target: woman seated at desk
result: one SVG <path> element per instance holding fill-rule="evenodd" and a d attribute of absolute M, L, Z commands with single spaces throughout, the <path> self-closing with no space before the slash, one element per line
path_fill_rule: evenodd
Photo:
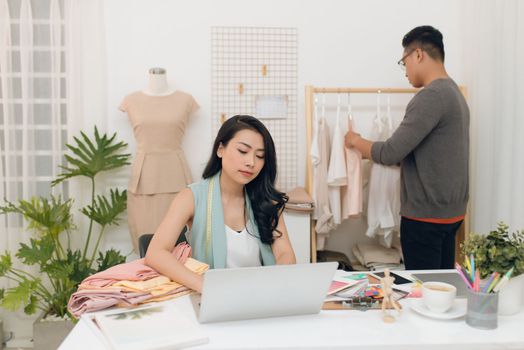
<path fill-rule="evenodd" d="M 189 270 L 170 253 L 183 228 L 186 224 L 191 228 L 188 236 L 194 258 L 208 264 L 213 268 L 241 267 L 280 264 L 294 264 L 296 260 L 287 232 L 282 214 L 287 198 L 285 194 L 278 191 L 274 188 L 277 170 L 276 152 L 271 135 L 264 125 L 254 117 L 237 115 L 227 120 L 221 127 L 214 142 L 212 153 L 203 174 L 203 180 L 193 184 L 179 193 L 173 201 L 166 215 L 153 237 L 146 253 L 146 263 L 160 273 L 198 292 L 202 291 L 203 277 Z"/>

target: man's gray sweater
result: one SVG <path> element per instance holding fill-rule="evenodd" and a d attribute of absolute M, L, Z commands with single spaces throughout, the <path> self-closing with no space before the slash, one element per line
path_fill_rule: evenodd
<path fill-rule="evenodd" d="M 386 165 L 396 165 L 400 163 L 401 169 L 401 215 L 413 218 L 452 218 L 465 214 L 469 191 L 468 177 L 469 143 L 469 110 L 465 99 L 456 83 L 451 79 L 437 79 L 417 93 L 407 106 L 405 116 L 398 128 L 390 138 L 384 142 L 374 142 L 371 151 L 371 157 L 374 162 Z"/>

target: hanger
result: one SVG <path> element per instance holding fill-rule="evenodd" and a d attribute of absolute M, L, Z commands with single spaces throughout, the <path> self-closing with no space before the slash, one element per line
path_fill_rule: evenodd
<path fill-rule="evenodd" d="M 337 94 L 337 105 L 336 118 L 337 128 L 339 125 L 340 116 L 341 104 L 341 94 Z"/>
<path fill-rule="evenodd" d="M 393 128 L 391 114 L 391 94 L 388 94 L 387 97 L 387 119 L 389 130 L 389 132 L 391 132 Z"/>
<path fill-rule="evenodd" d="M 317 127 L 318 121 L 318 99 L 316 95 L 314 97 L 314 106 L 313 123 L 315 128 Z"/>
<path fill-rule="evenodd" d="M 379 133 L 380 135 L 382 132 L 382 120 L 380 119 L 380 115 L 381 109 L 380 111 L 381 99 L 381 90 L 377 90 L 377 96 L 376 94 L 377 99 L 376 104 L 376 116 L 375 120 L 377 124 Z"/>
<path fill-rule="evenodd" d="M 326 99 L 326 95 L 324 92 L 322 95 L 322 105 L 321 109 L 322 113 L 322 117 L 325 117 L 325 109 Z"/>
<path fill-rule="evenodd" d="M 349 122 L 353 120 L 352 112 L 351 101 L 351 97 L 349 91 L 347 94 L 347 109 Z"/>

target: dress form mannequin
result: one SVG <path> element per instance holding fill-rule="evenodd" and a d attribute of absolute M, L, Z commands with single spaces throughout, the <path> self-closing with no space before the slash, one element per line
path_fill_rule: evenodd
<path fill-rule="evenodd" d="M 149 78 L 148 85 L 142 92 L 147 95 L 154 96 L 163 96 L 168 95 L 176 91 L 170 87 L 167 81 L 166 72 L 167 71 L 163 68 L 156 67 L 149 69 Z"/>
<path fill-rule="evenodd" d="M 125 96 L 119 108 L 128 115 L 137 144 L 127 195 L 128 224 L 131 241 L 136 252 L 138 253 L 138 238 L 144 234 L 154 233 L 163 219 L 174 197 L 192 181 L 192 177 L 181 144 L 185 129 L 190 121 L 192 114 L 200 107 L 191 95 L 180 90 L 171 88 L 167 81 L 165 68 L 150 68 L 149 73 L 149 79 L 147 87 L 141 91 L 137 91 Z"/>

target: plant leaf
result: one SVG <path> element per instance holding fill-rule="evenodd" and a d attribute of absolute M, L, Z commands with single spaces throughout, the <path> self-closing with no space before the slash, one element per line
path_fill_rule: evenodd
<path fill-rule="evenodd" d="M 63 181 L 76 176 L 85 176 L 92 179 L 100 172 L 116 168 L 130 164 L 128 161 L 131 155 L 120 153 L 128 144 L 123 142 L 114 143 L 116 132 L 110 138 L 106 134 L 100 135 L 96 126 L 94 129 L 94 140 L 89 138 L 85 133 L 81 133 L 82 139 L 74 137 L 76 146 L 68 144 L 66 146 L 74 155 L 65 154 L 65 157 L 70 165 L 67 167 L 60 167 L 63 171 L 52 183 L 52 187 Z"/>
<path fill-rule="evenodd" d="M 62 232 L 75 227 L 72 221 L 71 208 L 73 202 L 72 198 L 64 202 L 60 196 L 56 197 L 52 196 L 48 199 L 43 197 L 32 197 L 30 201 L 23 200 L 19 200 L 17 205 L 6 200 L 7 205 L 0 208 L 0 214 L 11 213 L 17 213 L 22 214 L 25 220 L 29 223 L 28 228 L 34 230 L 41 235 L 50 235 L 56 238 Z"/>
<path fill-rule="evenodd" d="M 24 278 L 22 282 L 20 282 L 18 286 L 11 288 L 7 289 L 4 295 L 1 306 L 11 311 L 15 311 L 23 304 L 28 305 L 31 301 L 30 297 L 34 294 L 32 294 L 34 289 L 35 290 L 39 282 L 39 279 L 31 280 Z"/>
<path fill-rule="evenodd" d="M 72 251 L 67 249 L 66 259 L 63 264 L 67 264 L 70 268 L 68 269 L 69 273 L 68 279 L 76 286 L 78 284 L 90 275 L 96 272 L 94 269 L 88 267 L 89 261 L 87 258 L 82 258 L 81 250 Z"/>
<path fill-rule="evenodd" d="M 118 264 L 124 263 L 126 259 L 126 257 L 120 254 L 120 252 L 113 249 L 109 249 L 103 255 L 101 251 L 100 253 L 99 251 L 99 256 L 97 259 L 98 267 L 97 272 L 99 272 L 105 270 L 110 267 L 114 266 Z"/>
<path fill-rule="evenodd" d="M 56 244 L 51 236 L 45 236 L 40 239 L 30 239 L 30 246 L 26 245 L 28 244 L 21 243 L 18 251 L 16 255 L 24 264 L 31 265 L 38 264 L 45 266 L 51 259 L 56 247 Z"/>
<path fill-rule="evenodd" d="M 110 192 L 110 201 L 104 196 L 98 195 L 92 206 L 91 204 L 81 209 L 82 213 L 102 226 L 109 225 L 117 225 L 119 222 L 119 215 L 125 211 L 127 206 L 127 191 L 125 190 L 121 192 L 117 189 L 115 190 L 111 189 Z"/>
<path fill-rule="evenodd" d="M 471 233 L 466 241 L 460 245 L 465 256 L 473 255 L 475 259 L 475 264 L 480 272 L 482 278 L 487 278 L 491 273 L 496 271 L 502 274 L 506 273 L 510 268 L 514 268 L 513 277 L 524 273 L 524 231 L 517 231 L 509 234 L 509 226 L 502 222 L 499 222 L 496 229 L 491 231 L 485 235 L 475 233 Z"/>
<path fill-rule="evenodd" d="M 5 254 L 0 257 L 0 277 L 2 277 L 6 275 L 10 270 L 12 267 L 12 261 L 10 253 L 7 251 L 5 251 Z"/>
<path fill-rule="evenodd" d="M 37 309 L 38 300 L 35 295 L 31 295 L 29 298 L 29 302 L 24 308 L 24 312 L 29 315 L 33 314 L 35 313 Z"/>

